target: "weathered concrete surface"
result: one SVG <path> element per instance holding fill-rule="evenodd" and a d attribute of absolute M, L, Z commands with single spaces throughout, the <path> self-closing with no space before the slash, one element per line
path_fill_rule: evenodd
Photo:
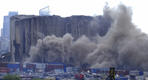
<path fill-rule="evenodd" d="M 75 38 L 81 37 L 79 36 L 84 35 L 90 37 L 94 36 L 98 34 L 102 36 L 107 32 L 109 27 L 110 27 L 111 23 L 110 19 L 102 16 L 98 16 L 97 18 L 98 19 L 94 21 L 94 18 L 89 16 L 75 16 L 67 17 L 63 18 L 59 16 L 38 16 L 28 15 L 30 16 L 22 15 L 17 15 L 19 16 L 15 16 L 11 17 L 10 29 L 11 31 L 11 39 L 10 44 L 11 42 L 11 48 L 12 60 L 15 61 L 13 60 L 19 61 L 23 60 L 24 56 L 30 56 L 28 55 L 31 45 L 35 45 L 36 44 L 38 39 L 43 38 L 48 35 L 51 35 L 62 36 L 67 33 L 73 34 L 71 35 Z M 99 22 L 96 22 L 97 21 Z M 98 26 L 100 27 L 97 27 Z"/>

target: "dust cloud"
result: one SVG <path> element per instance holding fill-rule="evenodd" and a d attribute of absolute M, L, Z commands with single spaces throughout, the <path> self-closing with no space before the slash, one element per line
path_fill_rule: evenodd
<path fill-rule="evenodd" d="M 83 35 L 79 38 L 76 40 L 68 33 L 66 34 L 62 37 L 57 37 L 53 35 L 49 36 L 47 36 L 43 39 L 39 39 L 36 45 L 37 46 L 32 46 L 30 50 L 30 56 L 27 60 L 27 61 L 36 62 L 61 62 L 72 65 L 77 66 L 81 66 L 82 64 L 86 64 L 86 63 L 90 65 L 90 67 L 98 68 L 101 67 L 110 67 L 112 66 L 117 67 L 121 67 L 129 69 L 141 69 L 148 70 L 148 36 L 140 31 L 132 22 L 132 11 L 130 7 L 127 7 L 122 4 L 115 8 L 110 8 L 108 7 L 104 8 L 104 16 L 106 16 L 111 17 L 113 21 L 112 22 L 111 28 L 110 28 L 105 36 L 96 36 L 94 39 L 96 40 L 93 40 L 84 35 Z M 97 23 L 97 18 L 96 21 Z"/>

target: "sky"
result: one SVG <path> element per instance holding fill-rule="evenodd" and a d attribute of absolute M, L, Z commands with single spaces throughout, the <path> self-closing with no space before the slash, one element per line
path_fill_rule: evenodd
<path fill-rule="evenodd" d="M 106 2 L 108 2 L 109 6 L 113 7 L 119 5 L 121 3 L 126 5 L 132 8 L 133 12 L 133 17 L 132 15 L 133 21 L 133 23 L 144 32 L 148 34 L 148 26 L 147 22 L 148 16 L 148 12 L 147 7 L 148 9 L 147 0 L 0 0 L 0 30 L 3 26 L 3 16 L 8 15 L 8 12 L 11 11 L 18 11 L 19 14 L 34 15 L 38 15 L 39 13 L 39 9 L 40 9 L 46 6 L 49 6 L 51 16 L 52 15 L 59 15 L 63 17 L 74 15 L 89 15 L 87 16 L 99 15 L 103 14 L 103 7 L 104 7 Z"/>

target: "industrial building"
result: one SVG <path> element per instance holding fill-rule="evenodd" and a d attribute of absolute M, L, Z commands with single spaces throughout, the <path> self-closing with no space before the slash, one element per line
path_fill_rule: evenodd
<path fill-rule="evenodd" d="M 10 12 L 9 12 L 7 16 L 4 16 L 3 23 L 3 28 L 1 30 L 1 39 L 0 40 L 1 42 L 0 47 L 1 45 L 0 51 L 2 52 L 6 52 L 4 53 L 9 52 L 10 52 L 10 17 L 17 15 L 18 15 L 18 12 L 12 11 Z"/>
<path fill-rule="evenodd" d="M 3 26 L 1 34 L 1 36 L 5 38 L 10 39 L 10 17 L 17 15 L 18 15 L 18 12 L 16 12 L 12 11 L 8 13 L 8 16 L 4 16 L 3 22 Z"/>
<path fill-rule="evenodd" d="M 54 35 L 58 37 L 61 37 L 67 33 L 69 33 L 76 39 L 83 35 L 85 35 L 88 37 L 92 37 L 96 35 L 100 35 L 101 36 L 105 35 L 109 28 L 111 24 L 111 19 L 103 16 L 101 16 L 95 17 L 98 19 L 97 26 L 99 26 L 99 28 L 92 28 L 96 26 L 97 25 L 92 25 L 91 23 L 94 19 L 94 17 L 88 16 L 77 16 L 65 17 L 65 18 L 58 16 L 52 15 L 54 16 L 43 16 L 25 15 L 17 15 L 19 16 L 15 16 L 11 17 L 10 34 L 10 45 L 11 45 L 10 49 L 12 56 L 12 60 L 15 61 L 23 61 L 24 58 L 29 56 L 29 53 L 30 47 L 36 45 L 38 39 L 43 39 L 45 36 L 50 35 Z"/>

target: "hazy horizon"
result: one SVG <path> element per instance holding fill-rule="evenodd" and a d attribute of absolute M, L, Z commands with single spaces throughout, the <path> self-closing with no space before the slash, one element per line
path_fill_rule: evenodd
<path fill-rule="evenodd" d="M 148 33 L 148 28 L 145 26 L 147 25 L 146 18 L 148 18 L 147 12 L 148 13 L 145 9 L 147 7 L 146 2 L 147 1 L 141 0 L 136 0 L 138 1 L 130 0 L 131 1 L 127 0 L 59 0 L 24 0 L 3 0 L 5 1 L 1 1 L 0 6 L 0 30 L 3 26 L 3 17 L 7 15 L 9 11 L 18 11 L 19 14 L 30 15 L 38 15 L 39 13 L 39 9 L 40 9 L 46 6 L 49 6 L 50 14 L 53 15 L 58 15 L 64 17 L 74 15 L 86 15 L 90 16 L 97 15 L 102 15 L 103 11 L 103 7 L 105 6 L 106 2 L 107 2 L 110 7 L 114 7 L 120 4 L 121 3 L 126 5 L 130 7 L 132 7 L 131 8 L 133 12 L 133 17 L 132 15 L 133 20 L 132 20 L 134 24 L 138 26 L 142 31 L 143 32 Z"/>

